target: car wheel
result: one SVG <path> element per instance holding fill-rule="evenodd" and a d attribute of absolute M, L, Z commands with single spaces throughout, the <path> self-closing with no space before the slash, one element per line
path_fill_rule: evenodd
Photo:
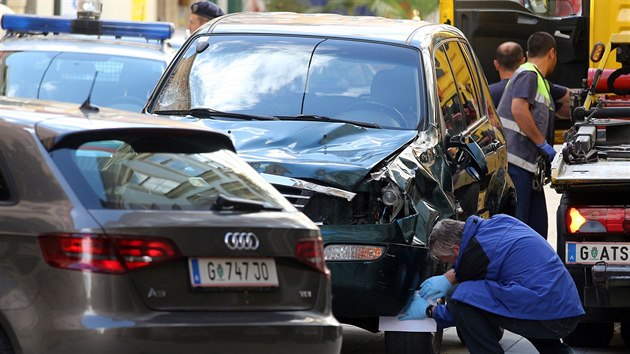
<path fill-rule="evenodd" d="M 421 333 L 411 332 L 385 332 L 385 352 L 388 354 L 415 354 L 419 353 L 434 354 L 439 353 L 442 344 L 443 330 L 438 328 L 437 332 L 425 332 Z"/>
<path fill-rule="evenodd" d="M 497 330 L 496 335 L 498 340 L 500 341 L 503 337 L 504 333 L 504 329 L 499 327 Z M 464 340 L 461 335 L 460 332 L 459 328 L 456 327 L 456 330 L 458 337 L 463 345 L 466 345 Z"/>
<path fill-rule="evenodd" d="M 567 336 L 563 338 L 564 343 L 570 346 L 585 347 L 607 347 L 614 334 L 614 323 L 608 323 L 579 323 L 575 330 Z"/>

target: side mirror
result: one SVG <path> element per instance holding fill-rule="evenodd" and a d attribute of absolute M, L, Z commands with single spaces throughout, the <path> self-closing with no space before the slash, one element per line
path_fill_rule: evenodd
<path fill-rule="evenodd" d="M 460 136 L 457 136 L 450 139 L 449 146 L 459 148 L 456 158 L 458 168 L 463 169 L 474 179 L 477 181 L 481 181 L 487 175 L 488 171 L 487 161 L 484 153 L 480 146 L 476 142 L 472 141 L 467 142 L 466 139 Z"/>

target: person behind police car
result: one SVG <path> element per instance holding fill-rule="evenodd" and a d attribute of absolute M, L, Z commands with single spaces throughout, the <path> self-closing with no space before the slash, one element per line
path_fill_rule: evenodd
<path fill-rule="evenodd" d="M 529 37 L 527 44 L 527 61 L 518 68 L 508 82 L 506 89 L 497 108 L 504 129 L 508 154 L 508 172 L 515 185 L 517 197 L 515 216 L 527 224 L 546 239 L 548 228 L 547 210 L 544 192 L 539 178 L 534 178 L 544 173 L 544 164 L 550 162 L 557 153 L 549 142 L 553 143 L 553 121 L 555 114 L 555 107 L 552 97 L 550 85 L 545 78 L 554 71 L 557 61 L 555 39 L 547 32 L 536 32 Z M 563 96 L 568 97 L 568 89 Z M 542 160 L 537 159 L 540 154 Z"/>
<path fill-rule="evenodd" d="M 202 0 L 194 3 L 191 6 L 191 12 L 189 16 L 188 25 L 188 29 L 191 34 L 204 24 L 213 19 L 224 15 L 225 14 L 221 8 L 217 5 L 210 1 L 206 0 Z"/>
<path fill-rule="evenodd" d="M 440 328 L 456 326 L 463 341 L 472 354 L 504 353 L 497 335 L 501 328 L 522 336 L 530 341 L 540 353 L 573 353 L 572 349 L 561 342 L 561 338 L 572 332 L 585 312 L 582 306 L 577 288 L 565 266 L 553 248 L 522 221 L 505 214 L 496 214 L 488 220 L 472 215 L 465 222 L 448 219 L 441 220 L 434 227 L 429 238 L 429 250 L 431 257 L 446 263 L 454 264 L 454 268 L 441 275 L 429 278 L 422 283 L 419 291 L 399 316 L 399 320 L 434 318 Z M 431 305 L 446 296 L 446 304 Z"/>

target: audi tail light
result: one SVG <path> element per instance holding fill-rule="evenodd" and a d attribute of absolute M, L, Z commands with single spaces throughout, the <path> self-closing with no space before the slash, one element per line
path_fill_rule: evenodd
<path fill-rule="evenodd" d="M 67 234 L 50 234 L 40 235 L 39 242 L 44 258 L 49 265 L 59 268 L 73 270 L 88 271 L 100 273 L 121 274 L 131 270 L 174 259 L 181 257 L 181 253 L 170 240 L 157 238 L 116 237 L 94 234 Z"/>
<path fill-rule="evenodd" d="M 327 267 L 324 259 L 323 242 L 321 238 L 312 239 L 304 240 L 299 241 L 296 247 L 296 252 L 295 254 L 298 259 L 307 265 L 325 274 L 330 274 L 330 271 Z"/>
<path fill-rule="evenodd" d="M 616 234 L 623 233 L 630 233 L 630 210 L 623 207 L 572 207 L 567 209 L 565 216 L 565 221 L 566 231 L 571 234 L 591 234 L 612 233 Z"/>

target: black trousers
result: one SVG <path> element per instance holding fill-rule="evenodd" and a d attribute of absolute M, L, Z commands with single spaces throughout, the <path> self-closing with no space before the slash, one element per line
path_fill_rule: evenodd
<path fill-rule="evenodd" d="M 471 354 L 487 354 L 494 353 L 501 354 L 505 353 L 500 345 L 496 333 L 501 328 L 522 336 L 531 342 L 540 353 L 558 354 L 567 353 L 573 353 L 572 349 L 559 340 L 573 331 L 577 325 L 581 316 L 554 320 L 524 320 L 500 316 L 472 306 L 451 299 L 447 303 L 447 307 L 452 314 L 457 326 L 459 333 Z"/>

